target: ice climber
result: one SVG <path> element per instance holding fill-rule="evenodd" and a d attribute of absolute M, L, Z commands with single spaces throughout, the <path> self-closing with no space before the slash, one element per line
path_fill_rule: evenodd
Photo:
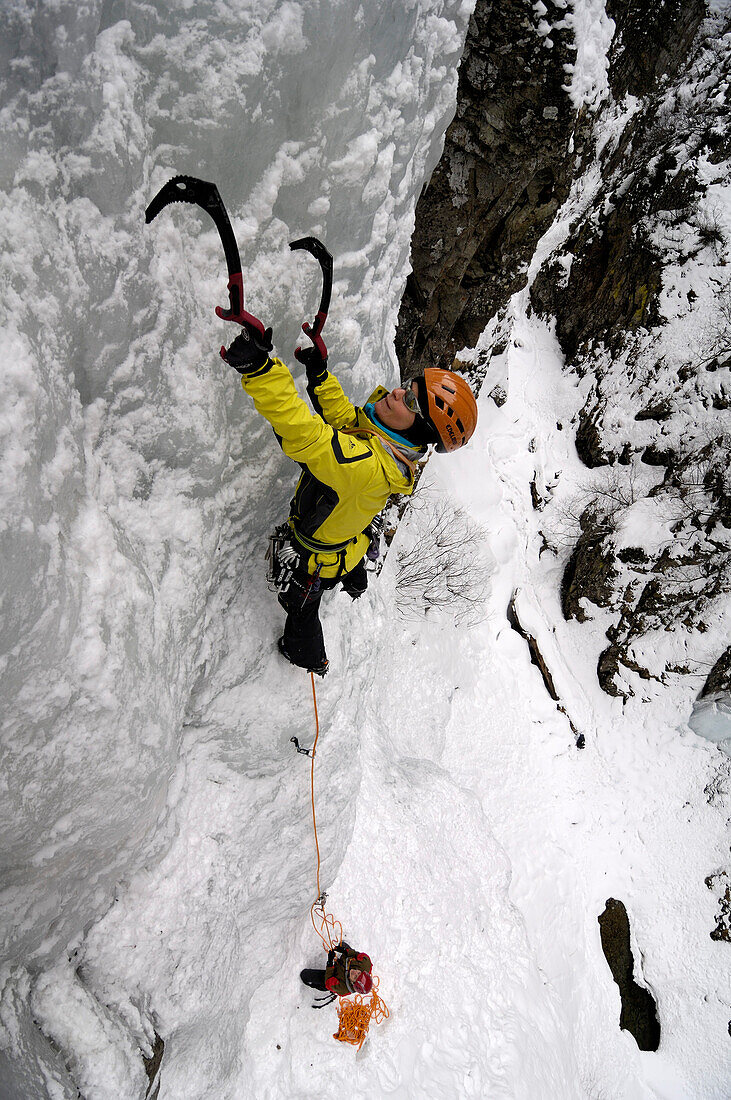
<path fill-rule="evenodd" d="M 361 408 L 350 403 L 317 346 L 295 352 L 305 368 L 314 415 L 299 396 L 289 369 L 280 359 L 272 356 L 271 328 L 263 334 L 245 322 L 241 332 L 222 356 L 242 376 L 243 389 L 253 400 L 257 411 L 270 422 L 283 451 L 302 468 L 286 525 L 279 529 L 282 536 L 271 576 L 279 590 L 278 600 L 286 613 L 284 632 L 277 645 L 288 662 L 323 676 L 329 667 L 318 613 L 322 592 L 340 585 L 355 600 L 367 589 L 367 579 L 364 558 L 377 531 L 379 515 L 392 494 L 410 495 L 414 487 L 415 462 L 434 444 L 441 453 L 456 450 L 469 440 L 477 423 L 477 404 L 468 383 L 456 372 L 430 367 L 420 376 L 390 391 L 380 385 Z"/>
<path fill-rule="evenodd" d="M 347 996 L 354 993 L 365 995 L 371 992 L 373 981 L 371 976 L 372 962 L 367 954 L 354 950 L 343 940 L 339 945 L 329 951 L 326 969 L 303 969 L 300 976 L 304 984 L 319 991 L 340 996 Z"/>

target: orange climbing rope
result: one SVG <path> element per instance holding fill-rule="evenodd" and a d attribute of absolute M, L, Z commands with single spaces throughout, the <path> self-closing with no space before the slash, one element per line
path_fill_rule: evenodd
<path fill-rule="evenodd" d="M 390 1012 L 384 1001 L 377 995 L 376 988 L 378 981 L 376 977 L 369 1002 L 364 1002 L 361 996 L 356 994 L 352 1000 L 341 999 L 338 1008 L 338 1016 L 339 1022 L 338 1031 L 332 1036 L 337 1040 L 355 1045 L 360 1049 L 365 1041 L 371 1020 L 377 1024 L 390 1017 Z"/>
<path fill-rule="evenodd" d="M 311 906 L 311 919 L 315 930 L 322 941 L 324 949 L 329 951 L 341 942 L 343 937 L 341 924 L 330 914 L 326 913 L 324 906 L 325 895 L 321 895 Z"/>
<path fill-rule="evenodd" d="M 377 994 L 378 978 L 373 974 L 373 987 L 369 1003 L 365 1002 L 359 994 L 354 995 L 352 1000 L 341 997 L 338 1006 L 339 1030 L 332 1036 L 337 1040 L 355 1045 L 360 1049 L 366 1039 L 371 1019 L 377 1024 L 391 1016 L 388 1007 Z M 325 911 L 326 894 L 322 892 L 320 884 L 320 872 L 321 862 L 315 808 L 314 781 L 315 755 L 320 732 L 314 674 L 310 672 L 316 729 L 314 742 L 311 752 L 311 805 L 317 861 L 317 885 L 318 895 L 311 907 L 311 921 L 326 950 L 331 950 L 342 941 L 342 924 Z"/>
<path fill-rule="evenodd" d="M 321 897 L 320 878 L 320 865 L 321 863 L 317 830 L 315 809 L 314 790 L 314 765 L 317 745 L 319 737 L 319 719 L 314 677 L 314 673 L 310 672 L 316 729 L 315 739 L 311 753 L 311 800 L 314 834 L 317 857 L 317 883 L 318 897 Z"/>
<path fill-rule="evenodd" d="M 317 859 L 317 885 L 318 897 L 311 907 L 311 918 L 314 929 L 322 941 L 325 950 L 329 950 L 342 941 L 342 925 L 331 915 L 326 913 L 324 906 L 326 897 L 322 892 L 320 884 L 320 871 L 321 861 L 316 819 L 314 789 L 314 775 L 316 748 L 319 736 L 319 720 L 314 675 L 311 672 L 312 691 L 316 728 L 315 740 L 311 752 L 311 799 L 313 826 Z"/>

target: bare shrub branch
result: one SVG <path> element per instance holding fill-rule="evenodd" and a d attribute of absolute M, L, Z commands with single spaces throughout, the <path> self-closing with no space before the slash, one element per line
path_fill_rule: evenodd
<path fill-rule="evenodd" d="M 461 510 L 444 501 L 439 501 L 435 507 L 423 508 L 412 517 L 419 537 L 411 549 L 399 551 L 396 590 L 399 613 L 406 618 L 419 618 L 433 611 L 449 614 L 458 625 L 478 622 L 486 596 L 490 569 L 485 556 L 483 530 Z"/>
<path fill-rule="evenodd" d="M 725 366 L 731 361 L 731 280 L 721 288 L 716 301 L 716 311 L 712 322 L 701 337 L 700 360 L 700 367 L 706 367 L 710 365 Z"/>

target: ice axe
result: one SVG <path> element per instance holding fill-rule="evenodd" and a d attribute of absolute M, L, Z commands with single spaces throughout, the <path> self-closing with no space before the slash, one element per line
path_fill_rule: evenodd
<path fill-rule="evenodd" d="M 331 297 L 333 277 L 333 258 L 331 254 L 320 240 L 312 236 L 307 236 L 290 243 L 290 249 L 295 250 L 301 249 L 310 253 L 319 263 L 322 270 L 323 280 L 323 286 L 319 308 L 311 326 L 307 321 L 302 324 L 302 330 L 312 341 L 323 360 L 327 358 L 328 352 L 321 335 L 328 313 Z M 295 357 L 301 360 L 301 347 L 295 349 Z"/>
<path fill-rule="evenodd" d="M 173 178 L 162 187 L 146 208 L 145 217 L 147 225 L 170 203 L 183 202 L 199 206 L 211 216 L 218 230 L 223 245 L 229 276 L 228 287 L 230 308 L 215 307 L 216 315 L 222 319 L 252 326 L 264 337 L 265 331 L 263 323 L 245 310 L 243 280 L 239 251 L 227 212 L 217 188 L 213 183 L 185 175 L 181 175 Z M 221 348 L 222 356 L 225 349 Z"/>

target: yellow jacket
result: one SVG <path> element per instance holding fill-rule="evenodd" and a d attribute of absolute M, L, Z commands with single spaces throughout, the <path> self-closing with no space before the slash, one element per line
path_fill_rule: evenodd
<path fill-rule="evenodd" d="M 370 540 L 364 531 L 394 493 L 410 495 L 414 486 L 413 470 L 384 433 L 380 432 L 364 413 L 347 399 L 337 379 L 330 373 L 308 390 L 319 415 L 314 415 L 298 395 L 291 373 L 281 360 L 274 358 L 253 375 L 242 375 L 242 386 L 254 402 L 257 411 L 271 423 L 283 451 L 303 468 L 292 502 L 289 521 L 295 534 L 295 545 L 310 551 L 308 570 L 313 574 L 319 567 L 322 578 L 337 577 L 353 569 L 366 553 Z M 368 400 L 376 401 L 388 391 L 380 386 Z"/>

